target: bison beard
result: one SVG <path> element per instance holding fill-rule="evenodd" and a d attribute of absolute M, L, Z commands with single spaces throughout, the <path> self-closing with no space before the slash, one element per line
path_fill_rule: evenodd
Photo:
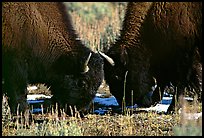
<path fill-rule="evenodd" d="M 111 65 L 108 61 L 104 61 L 104 65 L 105 81 L 109 84 L 111 93 L 116 97 L 120 105 L 122 102 L 124 86 L 125 72 L 129 71 L 126 80 L 126 93 L 129 97 L 125 96 L 127 104 L 131 104 L 131 92 L 133 89 L 133 98 L 134 102 L 145 106 L 149 106 L 160 100 L 159 98 L 158 89 L 156 89 L 151 98 L 147 96 L 151 89 L 155 84 L 152 78 L 155 77 L 158 85 L 163 93 L 165 86 L 171 82 L 177 88 L 177 97 L 183 94 L 186 87 L 196 90 L 195 91 L 201 99 L 202 87 L 202 66 L 201 55 L 202 33 L 202 2 L 134 2 L 130 2 L 127 7 L 122 29 L 120 37 L 115 42 L 106 53 L 106 55 L 113 59 L 115 65 Z"/>
<path fill-rule="evenodd" d="M 17 3 L 10 3 L 4 2 L 2 10 L 2 23 L 3 67 L 3 92 L 6 93 L 9 98 L 9 104 L 12 113 L 16 113 L 17 104 L 20 104 L 21 111 L 25 111 L 28 108 L 26 100 L 27 90 L 27 84 L 44 83 L 48 86 L 50 86 L 53 96 L 53 102 L 57 102 L 63 108 L 67 105 L 76 106 L 78 111 L 82 111 L 89 105 L 102 81 L 103 77 L 103 60 L 98 53 L 95 53 L 81 43 L 72 26 L 70 18 L 65 7 L 62 3 L 49 2 L 51 3 L 44 2 L 30 3 L 23 2 Z M 68 110 L 67 114 L 71 114 Z"/>

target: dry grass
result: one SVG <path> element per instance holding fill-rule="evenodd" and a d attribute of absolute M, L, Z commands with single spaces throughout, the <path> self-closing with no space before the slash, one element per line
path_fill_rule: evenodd
<path fill-rule="evenodd" d="M 17 120 L 13 122 L 12 119 L 17 117 L 10 114 L 8 104 L 4 96 L 4 102 L 2 102 L 2 135 L 5 136 L 63 136 L 134 136 L 162 136 L 185 135 L 191 135 L 193 136 L 198 135 L 202 135 L 202 116 L 197 119 L 189 119 L 189 113 L 202 113 L 202 104 L 195 100 L 191 104 L 184 100 L 181 100 L 180 104 L 182 107 L 179 111 L 173 114 L 159 114 L 155 112 L 136 112 L 132 114 L 128 109 L 125 115 L 119 114 L 110 114 L 108 113 L 105 115 L 87 114 L 84 118 L 80 118 L 79 113 L 77 113 L 71 116 L 64 114 L 60 117 L 58 117 L 57 109 L 52 109 L 52 111 L 45 114 L 32 114 L 29 125 L 25 125 L 29 122 L 22 122 Z M 20 120 L 24 120 L 23 115 L 20 114 L 18 117 L 21 118 Z M 101 89 L 101 91 L 108 89 L 104 86 Z"/>

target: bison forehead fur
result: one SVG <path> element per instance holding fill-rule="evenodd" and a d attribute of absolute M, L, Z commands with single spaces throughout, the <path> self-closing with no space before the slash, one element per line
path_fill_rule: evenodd
<path fill-rule="evenodd" d="M 202 33 L 202 2 L 134 2 L 130 2 L 127 7 L 125 17 L 124 19 L 120 37 L 115 42 L 106 53 L 110 57 L 114 60 L 116 66 L 111 66 L 108 62 L 104 61 L 104 67 L 105 79 L 109 85 L 111 93 L 116 96 L 116 97 L 121 105 L 122 101 L 124 88 L 125 74 L 128 71 L 125 88 L 126 92 L 126 103 L 130 103 L 131 99 L 131 92 L 133 89 L 133 98 L 134 102 L 149 106 L 158 100 L 158 93 L 155 91 L 153 95 L 153 99 L 146 97 L 154 84 L 153 77 L 155 77 L 157 81 L 157 85 L 163 90 L 166 85 L 170 82 L 172 82 L 174 86 L 177 86 L 179 95 L 183 93 L 185 87 L 189 86 L 194 89 L 200 94 L 202 90 L 202 68 L 201 55 Z"/>
<path fill-rule="evenodd" d="M 10 3 L 4 2 L 2 10 L 2 22 L 3 66 L 3 90 L 9 97 L 9 104 L 13 113 L 14 113 L 17 105 L 17 103 L 26 103 L 26 85 L 29 83 L 44 83 L 48 85 L 53 93 L 54 98 L 58 103 L 70 105 L 76 105 L 79 109 L 84 107 L 87 103 L 91 101 L 103 79 L 103 60 L 98 53 L 95 53 L 82 44 L 74 30 L 69 16 L 63 3 L 47 2 L 28 3 L 24 2 L 20 3 L 14 2 Z M 88 65 L 87 72 L 84 72 L 86 62 Z M 27 107 L 22 106 L 23 110 Z M 90 57 L 89 61 L 86 60 Z M 72 98 L 72 100 L 68 100 Z"/>

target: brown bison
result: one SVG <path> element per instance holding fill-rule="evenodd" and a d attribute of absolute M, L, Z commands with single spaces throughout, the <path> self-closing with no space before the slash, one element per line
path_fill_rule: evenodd
<path fill-rule="evenodd" d="M 16 113 L 17 104 L 20 104 L 20 108 L 24 111 L 27 107 L 26 100 L 27 89 L 27 84 L 44 83 L 49 86 L 51 86 L 51 90 L 53 95 L 53 101 L 59 103 L 60 107 L 67 107 L 76 105 L 77 110 L 83 110 L 92 100 L 95 96 L 95 94 L 103 79 L 103 60 L 98 53 L 95 53 L 82 44 L 74 30 L 69 16 L 63 3 L 47 2 L 35 2 L 37 3 L 29 2 L 14 2 L 9 3 L 4 2 L 2 7 L 2 34 L 3 56 L 3 92 L 8 94 L 9 99 L 9 103 L 12 113 Z"/>
<path fill-rule="evenodd" d="M 148 107 L 159 100 L 159 96 L 157 91 L 159 87 L 155 90 L 156 83 L 160 88 L 163 93 L 165 86 L 171 82 L 177 89 L 178 96 L 183 94 L 185 87 L 193 89 L 200 95 L 202 91 L 202 66 L 201 55 L 202 33 L 202 2 L 130 2 L 127 7 L 120 36 L 105 54 L 114 60 L 114 65 L 104 60 L 104 67 L 105 79 L 110 87 L 110 91 L 117 99 L 121 106 L 124 90 L 125 92 L 125 100 L 126 104 L 131 104 L 131 93 L 133 90 L 133 101 L 139 105 Z"/>

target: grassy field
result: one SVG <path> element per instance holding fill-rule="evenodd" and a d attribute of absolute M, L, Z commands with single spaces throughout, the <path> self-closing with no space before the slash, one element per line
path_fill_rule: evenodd
<path fill-rule="evenodd" d="M 202 104 L 195 100 L 191 103 L 184 100 L 181 101 L 182 105 L 181 109 L 177 112 L 171 114 L 157 113 L 152 111 L 150 112 L 133 111 L 133 115 L 131 110 L 127 110 L 125 114 L 109 113 L 102 115 L 98 115 L 89 113 L 82 119 L 77 112 L 73 116 L 68 116 L 64 114 L 60 117 L 58 117 L 57 109 L 52 109 L 52 111 L 45 114 L 32 114 L 31 122 L 26 121 L 22 114 L 17 114 L 17 116 L 12 116 L 10 113 L 8 104 L 6 100 L 4 96 L 4 100 L 2 103 L 2 135 L 5 136 L 178 136 L 176 135 L 185 136 L 202 136 L 202 117 L 193 116 L 194 113 L 202 113 Z M 104 87 L 104 91 L 101 88 L 101 93 L 108 89 Z M 20 120 L 12 121 L 15 118 L 20 118 Z"/>
<path fill-rule="evenodd" d="M 182 100 L 182 109 L 175 113 L 166 115 L 153 112 L 136 112 L 131 115 L 129 110 L 125 115 L 119 114 L 108 114 L 104 115 L 88 114 L 84 118 L 80 118 L 78 114 L 71 116 L 66 116 L 65 113 L 62 117 L 58 117 L 58 114 L 54 108 L 52 113 L 40 114 L 33 114 L 31 124 L 25 125 L 29 122 L 16 120 L 17 121 L 10 121 L 17 116 L 11 116 L 6 100 L 2 102 L 2 135 L 5 136 L 134 136 L 163 136 L 186 135 L 202 135 L 202 117 L 198 119 L 191 119 L 188 117 L 189 113 L 202 113 L 202 104 L 195 100 L 191 103 Z M 85 45 L 95 51 L 98 49 L 103 51 L 109 47 L 112 44 L 119 34 L 120 29 L 123 18 L 126 3 L 117 3 L 87 2 L 85 3 L 65 3 L 72 18 L 74 27 Z M 104 87 L 99 91 L 104 92 L 109 92 L 107 87 Z M 23 121 L 23 115 L 19 113 L 17 117 L 22 118 Z"/>

